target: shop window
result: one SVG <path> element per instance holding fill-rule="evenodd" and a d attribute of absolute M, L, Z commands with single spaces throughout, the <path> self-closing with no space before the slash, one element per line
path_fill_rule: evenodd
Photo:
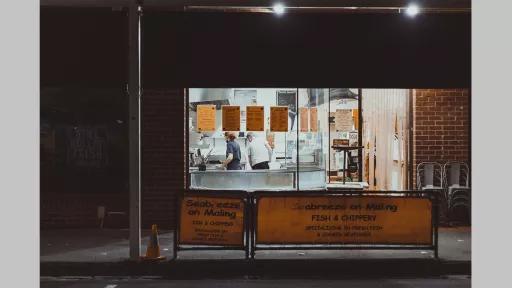
<path fill-rule="evenodd" d="M 230 88 L 214 89 L 192 88 L 187 90 L 188 106 L 188 148 L 189 187 L 193 189 L 252 190 L 274 190 L 322 189 L 326 187 L 326 160 L 328 137 L 328 89 L 268 88 Z M 232 163 L 223 166 L 230 152 L 234 152 Z M 226 140 L 226 132 L 231 139 Z M 237 144 L 229 144 L 230 140 Z"/>

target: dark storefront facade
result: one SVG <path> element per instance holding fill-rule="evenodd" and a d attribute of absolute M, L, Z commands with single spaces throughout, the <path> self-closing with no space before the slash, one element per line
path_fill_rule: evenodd
<path fill-rule="evenodd" d="M 144 6 L 141 21 L 141 84 L 142 90 L 141 113 L 141 226 L 148 229 L 152 223 L 171 230 L 176 227 L 178 194 L 188 189 L 188 153 L 187 88 L 262 88 L 359 87 L 363 89 L 407 89 L 410 93 L 410 123 L 408 181 L 407 189 L 413 190 L 415 186 L 415 166 L 421 162 L 458 160 L 470 163 L 471 74 L 470 27 L 471 15 L 467 11 L 421 13 L 414 18 L 406 17 L 403 13 L 375 11 L 352 13 L 335 9 L 289 11 L 280 18 L 273 14 L 229 11 L 221 12 L 190 7 L 201 1 L 190 1 L 189 8 Z M 97 208 L 102 205 L 109 211 L 129 212 L 128 130 L 129 114 L 127 101 L 129 76 L 128 34 L 129 30 L 127 8 L 117 7 L 89 8 L 42 6 L 41 13 L 41 228 L 98 227 Z M 457 8 L 465 7 L 455 0 Z"/>

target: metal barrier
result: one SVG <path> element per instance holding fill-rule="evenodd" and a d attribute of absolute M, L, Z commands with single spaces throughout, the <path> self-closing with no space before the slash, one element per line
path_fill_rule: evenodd
<path fill-rule="evenodd" d="M 250 208 L 250 195 L 244 191 L 188 191 L 179 196 L 177 203 L 177 226 L 176 233 L 174 233 L 174 259 L 177 259 L 177 254 L 179 251 L 192 250 L 240 250 L 245 251 L 245 256 L 247 260 L 249 258 L 251 218 L 250 217 L 251 213 Z M 200 197 L 204 199 L 234 199 L 242 201 L 244 204 L 243 210 L 242 232 L 242 243 L 238 244 L 222 244 L 220 240 L 226 240 L 224 239 L 208 240 L 208 239 L 193 241 L 183 241 L 182 236 L 183 228 L 182 230 L 183 210 L 183 202 L 185 198 L 195 198 Z M 222 231 L 221 233 L 217 233 L 217 235 L 223 235 Z M 223 210 L 226 213 L 230 213 Z M 217 230 L 222 228 L 216 228 Z"/>
<path fill-rule="evenodd" d="M 245 259 L 254 259 L 256 251 L 267 250 L 302 250 L 306 249 L 325 250 L 370 250 L 413 250 L 417 249 L 426 250 L 433 250 L 435 258 L 438 258 L 438 202 L 436 194 L 425 191 L 349 191 L 344 190 L 336 191 L 315 191 L 271 191 L 259 192 L 229 191 L 186 191 L 179 200 L 177 232 L 175 234 L 174 260 L 178 251 L 187 250 L 245 250 Z M 343 203 L 373 201 L 387 202 L 400 201 L 408 205 L 415 202 L 430 208 L 430 216 L 420 210 L 417 215 L 408 207 L 408 216 L 418 216 L 424 225 L 411 234 L 399 232 L 410 241 L 397 241 L 393 240 L 379 241 L 382 236 L 375 232 L 378 237 L 368 236 L 369 242 L 357 241 L 357 237 L 349 241 L 339 237 L 343 232 L 325 232 L 327 236 L 315 238 L 309 231 L 305 232 L 308 228 L 316 228 L 314 225 L 305 226 L 307 229 L 296 228 L 306 224 L 297 222 L 300 217 L 292 218 L 295 216 L 304 214 L 321 222 L 328 222 L 332 220 L 323 220 L 331 217 L 324 215 L 311 215 L 306 206 L 288 207 L 282 210 L 278 209 L 274 210 L 269 209 L 277 204 L 288 205 L 293 201 L 286 201 L 294 198 L 296 203 L 313 199 L 317 201 L 324 200 L 328 203 L 336 203 L 327 205 L 318 204 L 324 208 L 340 208 Z M 243 226 L 241 230 L 243 241 L 237 245 L 230 244 L 226 245 L 218 244 L 220 240 L 229 242 L 228 230 L 215 230 L 223 231 L 225 239 L 214 238 L 195 241 L 184 241 L 182 231 L 182 211 L 184 198 L 200 197 L 208 199 L 236 199 L 244 203 L 243 212 Z M 386 227 L 393 229 L 400 224 L 408 228 L 415 223 L 401 221 L 395 222 L 394 216 L 390 217 Z M 280 218 L 288 224 L 288 230 L 283 232 L 276 229 L 276 224 L 271 221 L 279 222 Z M 267 201 L 266 214 L 258 215 L 261 205 Z M 262 217 L 266 219 L 268 225 L 258 227 L 258 222 Z M 425 205 L 425 201 L 401 201 L 409 199 L 426 199 L 429 205 Z M 286 213 L 294 215 L 274 218 L 270 218 L 281 213 Z M 288 239 L 274 239 L 278 233 Z M 264 233 L 257 228 L 270 230 Z M 374 215 L 380 215 L 385 212 L 379 211 Z M 396 233 L 390 235 L 398 239 Z M 353 217 L 371 217 L 363 215 Z M 370 226 L 376 229 L 381 226 Z M 415 239 L 416 235 L 423 240 Z M 372 216 L 375 221 L 378 216 Z M 292 220 L 295 226 L 290 226 Z M 425 222 L 429 216 L 429 223 Z M 346 211 L 352 209 L 345 207 Z M 428 224 L 429 230 L 425 230 Z M 387 208 L 392 209 L 392 205 Z M 358 211 L 356 206 L 354 211 Z M 265 234 L 266 239 L 262 238 Z M 346 225 L 341 223 L 337 225 Z"/>
<path fill-rule="evenodd" d="M 253 228 L 251 236 L 251 257 L 254 258 L 256 250 L 284 250 L 313 249 L 317 250 L 332 249 L 340 250 L 373 249 L 389 250 L 398 249 L 404 250 L 409 249 L 433 250 L 436 259 L 438 256 L 438 208 L 436 194 L 434 193 L 419 191 L 370 191 L 366 192 L 356 191 L 289 191 L 285 192 L 256 192 L 251 195 L 253 206 Z M 301 197 L 317 198 L 326 197 L 355 197 L 369 199 L 381 199 L 385 198 L 392 199 L 429 199 L 432 208 L 430 218 L 430 240 L 428 245 L 419 245 L 412 243 L 400 242 L 392 243 L 355 243 L 339 241 L 317 243 L 305 243 L 297 239 L 296 243 L 291 242 L 275 243 L 267 243 L 258 240 L 258 222 L 259 202 L 264 198 L 275 198 L 278 197 L 292 198 Z"/>

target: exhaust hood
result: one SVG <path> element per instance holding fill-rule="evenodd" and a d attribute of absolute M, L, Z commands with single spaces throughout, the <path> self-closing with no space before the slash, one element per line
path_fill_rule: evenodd
<path fill-rule="evenodd" d="M 222 105 L 228 105 L 232 102 L 233 88 L 189 88 L 189 97 L 190 109 L 195 112 L 197 105 L 216 105 L 216 109 L 220 110 Z"/>

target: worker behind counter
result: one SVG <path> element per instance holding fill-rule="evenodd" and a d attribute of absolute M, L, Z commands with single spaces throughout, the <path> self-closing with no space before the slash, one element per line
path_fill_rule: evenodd
<path fill-rule="evenodd" d="M 241 153 L 239 144 L 235 141 L 236 137 L 235 133 L 233 132 L 225 132 L 224 137 L 225 135 L 226 143 L 227 143 L 226 148 L 226 159 L 222 164 L 222 166 L 227 168 L 227 170 L 241 170 L 240 160 L 241 158 Z"/>
<path fill-rule="evenodd" d="M 272 149 L 267 141 L 263 140 L 262 138 L 258 138 L 252 131 L 247 134 L 247 139 L 249 142 L 247 150 L 247 155 L 249 160 L 249 164 L 250 164 L 253 170 L 264 169 L 269 169 L 269 162 L 271 158 L 272 154 Z"/>

